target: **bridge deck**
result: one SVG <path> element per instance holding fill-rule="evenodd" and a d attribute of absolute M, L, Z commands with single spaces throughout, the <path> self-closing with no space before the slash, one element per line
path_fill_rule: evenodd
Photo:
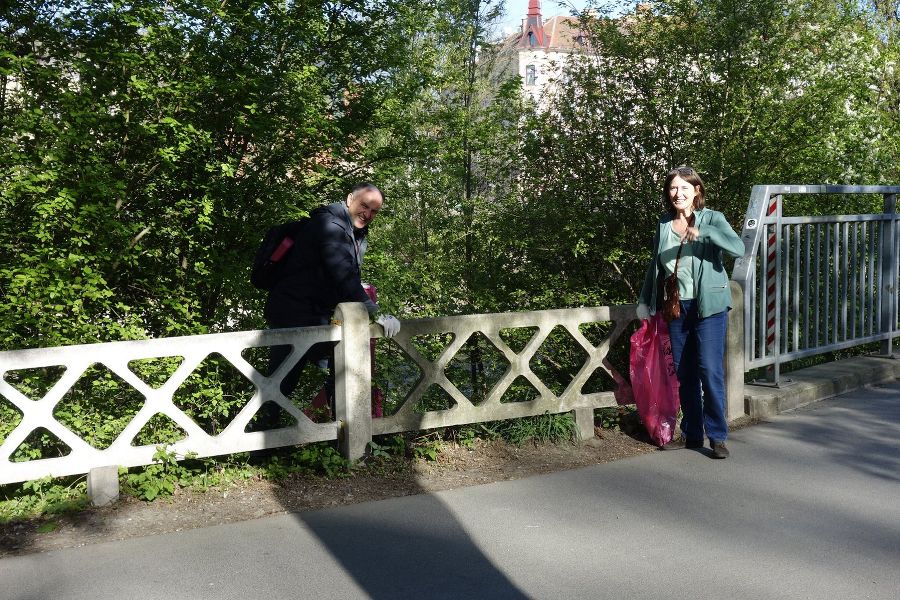
<path fill-rule="evenodd" d="M 532 478 L 177 533 L 0 560 L 0 598 L 272 598 L 666 598 L 857 598 L 894 599 L 900 584 L 900 382 L 893 380 L 802 407 L 731 435 L 732 459 L 717 462 L 696 451 L 662 452 L 583 469 Z"/>

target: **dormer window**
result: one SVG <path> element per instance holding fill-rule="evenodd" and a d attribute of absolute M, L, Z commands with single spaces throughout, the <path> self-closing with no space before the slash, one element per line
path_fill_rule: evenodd
<path fill-rule="evenodd" d="M 527 35 L 528 37 L 528 45 L 533 48 L 536 44 L 536 37 L 533 31 L 529 31 Z"/>

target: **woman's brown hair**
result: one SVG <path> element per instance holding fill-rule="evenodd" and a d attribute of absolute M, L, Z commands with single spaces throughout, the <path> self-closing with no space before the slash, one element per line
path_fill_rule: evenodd
<path fill-rule="evenodd" d="M 699 175 L 693 168 L 685 166 L 681 166 L 671 170 L 667 175 L 662 186 L 662 198 L 664 206 L 669 210 L 669 212 L 674 214 L 675 210 L 672 204 L 669 194 L 669 187 L 672 181 L 675 177 L 679 177 L 699 190 L 693 201 L 694 210 L 699 210 L 705 207 L 705 187 L 702 180 Z"/>

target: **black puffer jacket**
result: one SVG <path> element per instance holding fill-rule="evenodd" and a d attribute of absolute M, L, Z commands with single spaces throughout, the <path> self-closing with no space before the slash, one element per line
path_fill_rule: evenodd
<path fill-rule="evenodd" d="M 366 249 L 368 227 L 354 232 L 345 203 L 337 202 L 314 210 L 295 242 L 295 247 L 286 259 L 283 276 L 270 291 L 265 310 L 266 319 L 272 327 L 307 326 L 319 324 L 327 324 L 337 305 L 342 302 L 364 302 L 371 315 L 378 310 L 377 305 L 369 299 L 361 284 L 361 266 Z"/>

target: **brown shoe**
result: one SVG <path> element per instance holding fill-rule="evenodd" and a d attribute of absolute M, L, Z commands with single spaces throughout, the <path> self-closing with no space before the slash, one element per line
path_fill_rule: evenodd
<path fill-rule="evenodd" d="M 710 446 L 712 450 L 711 457 L 717 459 L 724 459 L 729 457 L 730 453 L 724 442 L 715 442 L 711 441 Z"/>

